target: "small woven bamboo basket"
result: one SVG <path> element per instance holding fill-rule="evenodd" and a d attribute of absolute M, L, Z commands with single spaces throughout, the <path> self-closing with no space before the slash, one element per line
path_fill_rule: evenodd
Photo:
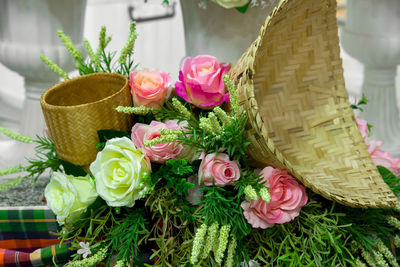
<path fill-rule="evenodd" d="M 45 92 L 40 99 L 45 120 L 55 144 L 57 152 L 60 158 L 76 165 L 83 166 L 87 165 L 94 161 L 97 153 L 95 145 L 98 140 L 97 131 L 103 129 L 112 129 L 124 131 L 130 131 L 133 123 L 132 116 L 119 113 L 114 109 L 118 106 L 132 106 L 132 101 L 127 78 L 119 74 L 98 73 L 77 77 L 63 82 L 56 85 Z"/>
<path fill-rule="evenodd" d="M 382 179 L 370 157 L 365 143 L 358 129 L 345 89 L 336 20 L 336 0 L 283 0 L 274 10 L 261 29 L 258 37 L 232 69 L 230 75 L 238 87 L 241 109 L 247 112 L 249 119 L 247 134 L 251 142 L 248 148 L 248 154 L 256 166 L 263 167 L 268 165 L 289 170 L 302 184 L 324 197 L 349 206 L 367 208 L 383 208 L 394 207 L 397 203 L 396 197 Z"/>

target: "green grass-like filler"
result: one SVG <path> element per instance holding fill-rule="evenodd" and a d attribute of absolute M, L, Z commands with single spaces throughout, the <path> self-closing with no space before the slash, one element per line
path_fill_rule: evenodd
<path fill-rule="evenodd" d="M 386 246 L 390 248 L 389 238 L 399 233 L 397 229 L 387 224 L 386 220 L 387 216 L 396 215 L 396 211 L 389 209 L 360 209 L 347 207 L 325 199 L 320 196 L 308 191 L 309 201 L 302 209 L 299 216 L 292 221 L 281 225 L 277 224 L 273 227 L 268 229 L 253 229 L 246 237 L 239 241 L 235 256 L 236 262 L 253 259 L 266 266 L 355 266 L 354 260 L 361 255 L 361 247 L 371 251 L 377 248 L 374 239 L 378 237 L 385 241 Z M 160 183 L 146 201 L 153 214 L 153 218 L 159 218 L 158 222 L 154 224 L 150 240 L 156 240 L 157 248 L 153 249 L 153 258 L 156 259 L 155 266 L 190 266 L 190 253 L 195 231 L 202 221 L 201 216 L 205 205 L 199 206 L 195 214 L 198 223 L 190 224 L 179 216 L 181 210 L 176 204 L 176 196 L 172 189 L 166 189 Z M 213 257 L 209 257 L 200 262 L 200 266 L 216 266 Z"/>

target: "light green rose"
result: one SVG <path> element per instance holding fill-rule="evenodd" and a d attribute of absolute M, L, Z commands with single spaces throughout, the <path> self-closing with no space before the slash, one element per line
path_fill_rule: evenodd
<path fill-rule="evenodd" d="M 51 176 L 51 180 L 45 189 L 45 197 L 49 208 L 56 214 L 58 223 L 61 225 L 68 224 L 73 224 L 86 211 L 88 206 L 92 204 L 96 199 L 98 195 L 96 192 L 94 183 L 90 176 L 88 175 L 84 177 L 76 177 L 55 171 Z"/>
<path fill-rule="evenodd" d="M 225 8 L 230 8 L 241 7 L 245 5 L 250 1 L 248 0 L 211 0 L 214 2 Z"/>
<path fill-rule="evenodd" d="M 126 137 L 109 139 L 103 150 L 97 154 L 96 160 L 90 166 L 90 170 L 95 178 L 96 182 L 96 189 L 101 198 L 105 200 L 109 206 L 118 207 L 124 206 L 131 207 L 135 204 L 135 200 L 142 198 L 146 194 L 149 189 L 145 180 L 149 175 L 151 171 L 150 161 L 146 158 L 142 150 L 135 147 L 132 141 Z"/>

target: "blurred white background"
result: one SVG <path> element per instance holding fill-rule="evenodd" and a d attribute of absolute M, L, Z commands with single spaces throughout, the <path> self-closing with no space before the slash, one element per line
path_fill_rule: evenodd
<path fill-rule="evenodd" d="M 180 63 L 185 54 L 184 34 L 182 16 L 179 1 L 175 0 L 175 14 L 172 18 L 138 23 L 137 30 L 139 35 L 135 47 L 135 53 L 136 63 L 139 63 L 139 68 L 159 69 L 169 73 L 174 81 L 176 81 Z M 150 0 L 146 3 L 142 0 L 88 0 L 85 18 L 84 35 L 90 42 L 93 47 L 97 47 L 98 32 L 102 25 L 106 25 L 108 33 L 112 34 L 113 39 L 110 45 L 111 50 L 120 50 L 126 41 L 130 20 L 129 9 L 133 7 L 132 16 L 137 17 L 153 17 L 165 12 L 160 4 L 161 0 Z M 0 64 L 0 125 L 17 130 L 20 113 L 24 99 L 23 77 L 9 70 L 4 66 Z M 342 54 L 346 86 L 351 97 L 360 98 L 363 78 L 363 65 L 351 57 L 342 49 Z M 397 95 L 400 103 L 399 91 L 400 77 L 398 69 L 396 78 L 397 86 Z M 4 136 L 0 136 L 0 140 L 4 140 Z"/>
<path fill-rule="evenodd" d="M 137 23 L 137 28 L 138 36 L 135 47 L 135 61 L 139 64 L 139 68 L 158 69 L 170 74 L 172 79 L 176 81 L 181 60 L 185 54 L 184 33 L 181 11 L 179 1 L 175 1 L 175 14 L 173 17 L 164 19 Z M 109 46 L 109 51 L 120 50 L 126 42 L 129 31 L 130 15 L 129 9 L 133 7 L 132 17 L 137 18 L 149 18 L 167 13 L 165 9 L 161 4 L 161 0 L 150 0 L 146 3 L 142 0 L 88 0 L 85 18 L 84 37 L 87 38 L 93 47 L 97 47 L 98 40 L 98 33 L 102 25 L 106 25 L 108 34 L 112 34 L 112 40 Z M 17 130 L 20 113 L 23 104 L 24 96 L 24 90 L 23 77 L 8 69 L 0 63 L 0 125 Z M 0 140 L 7 138 L 1 135 Z"/>

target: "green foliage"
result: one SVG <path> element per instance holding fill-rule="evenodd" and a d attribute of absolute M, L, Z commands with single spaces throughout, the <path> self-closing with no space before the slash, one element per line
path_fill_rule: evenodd
<path fill-rule="evenodd" d="M 382 166 L 377 166 L 377 168 L 382 177 L 386 184 L 388 184 L 391 189 L 397 197 L 400 197 L 400 175 L 399 178 L 386 168 Z"/>
<path fill-rule="evenodd" d="M 387 218 L 392 217 L 398 217 L 398 211 L 390 209 L 363 209 L 347 207 L 325 199 L 308 190 L 309 201 L 307 205 L 303 207 L 298 217 L 291 221 L 281 225 L 277 224 L 268 230 L 255 229 L 239 243 L 239 251 L 243 251 L 243 257 L 246 258 L 250 256 L 268 266 L 355 266 L 355 260 L 354 255 L 360 255 L 362 250 L 373 252 L 377 246 L 376 240 L 378 238 L 384 241 L 386 247 L 392 247 L 389 237 L 397 236 L 399 230 L 387 223 Z M 399 178 L 383 167 L 378 166 L 381 175 L 395 193 L 399 193 Z"/>
<path fill-rule="evenodd" d="M 95 202 L 88 207 L 84 215 L 72 225 L 66 226 L 67 231 L 61 231 L 61 238 L 62 242 L 69 240 L 82 240 L 89 243 L 89 244 L 93 245 L 99 237 L 109 232 L 110 227 L 116 222 L 113 209 L 106 204 L 105 201 L 98 197 Z"/>
<path fill-rule="evenodd" d="M 240 13 L 244 14 L 248 9 L 250 4 L 250 0 L 248 3 L 243 6 L 239 7 L 236 7 L 236 11 L 237 9 Z"/>
<path fill-rule="evenodd" d="M 66 174 L 76 176 L 86 176 L 87 174 L 82 168 L 71 163 L 63 160 L 58 157 L 54 143 L 50 137 L 43 137 L 37 136 L 37 139 L 32 141 L 38 145 L 34 148 L 35 154 L 35 158 L 27 158 L 29 165 L 21 168 L 20 172 L 28 172 L 24 176 L 20 176 L 15 179 L 11 180 L 6 183 L 3 183 L 0 187 L 0 191 L 7 190 L 12 188 L 22 183 L 23 179 L 30 179 L 33 184 L 45 171 L 49 169 L 52 171 L 64 171 Z"/>
<path fill-rule="evenodd" d="M 175 204 L 179 206 L 181 210 L 179 215 L 187 219 L 192 222 L 194 218 L 192 214 L 194 209 L 188 205 L 186 198 L 189 194 L 189 189 L 193 188 L 194 184 L 187 182 L 187 178 L 194 175 L 193 168 L 186 159 L 181 159 L 175 160 L 171 159 L 166 162 L 166 165 L 161 165 L 158 170 L 154 171 L 151 176 L 151 184 L 153 188 L 157 182 L 162 183 L 166 189 L 170 189 L 177 196 L 177 200 Z"/>
<path fill-rule="evenodd" d="M 162 179 L 166 181 L 166 188 L 170 189 L 174 189 L 177 195 L 181 198 L 187 197 L 189 193 L 188 190 L 194 186 L 192 183 L 187 182 L 187 178 L 193 174 L 193 168 L 188 163 L 187 159 L 181 159 L 175 160 L 171 159 L 166 162 L 166 164 L 161 166 L 156 172 L 152 174 L 151 179 L 152 184 L 155 184 L 158 180 Z"/>
<path fill-rule="evenodd" d="M 224 187 L 208 186 L 203 188 L 204 192 L 204 200 L 200 203 L 204 206 L 200 211 L 200 213 L 204 219 L 204 221 L 207 225 L 211 225 L 212 223 L 217 222 L 221 225 L 231 225 L 233 233 L 238 240 L 248 235 L 251 231 L 251 227 L 244 218 L 242 209 L 240 205 L 244 199 L 244 195 L 236 192 L 236 191 L 229 187 Z"/>
<path fill-rule="evenodd" d="M 351 228 L 351 224 L 342 224 L 340 219 L 347 214 L 334 211 L 335 202 L 326 201 L 320 197 L 311 193 L 309 203 L 301 209 L 300 215 L 290 222 L 281 225 L 277 224 L 271 228 L 265 230 L 261 229 L 253 229 L 249 236 L 244 239 L 240 246 L 239 251 L 244 251 L 244 255 L 255 255 L 254 259 L 266 266 L 351 266 L 354 259 L 350 249 L 351 237 L 347 230 Z"/>
<path fill-rule="evenodd" d="M 129 262 L 137 257 L 139 252 L 139 246 L 142 242 L 145 235 L 149 233 L 146 227 L 147 223 L 145 219 L 145 214 L 143 209 L 125 209 L 123 214 L 127 216 L 121 222 L 117 222 L 110 230 L 106 236 L 105 241 L 109 249 L 109 253 L 112 255 L 116 254 L 116 260 L 122 260 L 126 262 Z"/>
<path fill-rule="evenodd" d="M 131 138 L 129 134 L 125 132 L 111 129 L 105 129 L 97 131 L 97 133 L 99 138 L 99 142 L 100 143 L 96 144 L 96 149 L 99 150 L 103 149 L 107 141 L 114 138 L 125 137 Z"/>
<path fill-rule="evenodd" d="M 50 137 L 43 137 L 37 136 L 37 139 L 33 141 L 38 144 L 37 145 L 34 150 L 35 150 L 35 158 L 29 158 L 28 161 L 29 165 L 24 170 L 29 173 L 24 178 L 31 178 L 32 181 L 36 181 L 39 177 L 45 170 L 50 169 L 53 171 L 61 171 L 61 164 L 58 156 L 56 150 L 54 143 Z"/>
<path fill-rule="evenodd" d="M 122 260 L 129 262 L 137 256 L 140 251 L 139 249 L 142 243 L 145 242 L 150 234 L 146 226 L 147 224 L 145 211 L 138 203 L 136 208 L 114 208 L 110 207 L 99 197 L 87 210 L 85 214 L 77 221 L 72 225 L 67 225 L 66 230 L 61 232 L 61 242 L 72 240 L 72 249 L 79 249 L 79 241 L 89 242 L 92 251 L 104 247 L 108 249 L 108 255 L 116 255 L 117 260 Z M 111 257 L 108 256 L 106 266 L 110 266 Z M 75 254 L 74 260 L 79 259 L 80 255 Z M 136 260 L 140 261 L 140 256 Z"/>
<path fill-rule="evenodd" d="M 65 174 L 70 175 L 77 177 L 81 176 L 85 176 L 87 175 L 86 171 L 82 168 L 71 163 L 63 160 L 61 159 L 59 159 L 60 163 L 63 167 Z"/>
<path fill-rule="evenodd" d="M 192 112 L 192 116 L 188 118 L 184 115 L 171 104 L 171 101 L 167 101 L 166 105 L 155 115 L 166 119 L 177 119 L 180 121 L 187 121 L 188 125 L 185 129 L 178 137 L 177 142 L 181 144 L 195 148 L 199 151 L 207 153 L 216 153 L 222 149 L 226 153 L 230 156 L 231 159 L 237 160 L 241 160 L 244 162 L 247 157 L 245 151 L 246 147 L 250 144 L 244 132 L 247 121 L 247 117 L 244 112 L 241 115 L 232 117 L 232 123 L 228 126 L 224 126 L 222 133 L 209 132 L 200 127 L 200 121 Z M 207 117 L 208 112 L 203 112 L 199 117 Z"/>
<path fill-rule="evenodd" d="M 114 73 L 119 73 L 129 78 L 129 75 L 136 67 L 133 60 L 133 49 L 137 34 L 134 21 L 131 25 L 127 43 L 125 45 L 122 49 L 118 60 L 114 60 L 117 51 L 109 52 L 104 51 L 111 40 L 111 36 L 107 36 L 105 27 L 103 26 L 99 34 L 99 45 L 95 53 L 87 40 L 85 40 L 85 47 L 89 56 L 86 61 L 81 52 L 77 49 L 71 40 L 66 34 L 59 30 L 58 33 L 61 40 L 73 58 L 75 62 L 76 69 L 78 70 L 80 75 L 103 72 Z M 68 75 L 62 69 L 49 59 L 42 55 L 41 58 L 45 64 L 57 74 L 65 79 L 68 79 Z"/>
<path fill-rule="evenodd" d="M 151 113 L 149 113 L 143 116 L 139 116 L 141 115 L 134 117 L 136 118 L 136 122 L 138 123 L 149 124 L 154 120 L 154 115 Z"/>
<path fill-rule="evenodd" d="M 370 137 L 372 132 L 371 131 L 373 127 L 373 125 L 372 125 L 368 123 L 367 122 L 367 126 L 369 134 L 368 134 Z"/>
<path fill-rule="evenodd" d="M 351 108 L 356 110 L 357 109 L 361 111 L 363 111 L 363 108 L 360 106 L 365 105 L 369 102 L 368 101 L 364 94 L 363 94 L 361 99 L 356 103 L 358 104 L 351 104 Z"/>
<path fill-rule="evenodd" d="M 392 209 L 361 209 L 348 207 L 340 205 L 336 205 L 335 210 L 343 213 L 347 215 L 341 218 L 341 223 L 346 224 L 350 224 L 353 226 L 348 229 L 348 233 L 359 246 L 368 250 L 372 250 L 376 247 L 375 241 L 376 237 L 386 240 L 389 236 L 393 236 L 399 231 L 395 228 L 387 223 L 387 218 L 391 216 L 398 216 L 396 211 Z M 377 166 L 378 169 L 383 179 L 389 186 L 396 196 L 400 196 L 400 177 L 397 177 L 391 172 L 383 166 Z"/>
<path fill-rule="evenodd" d="M 162 182 L 158 182 L 151 194 L 147 197 L 145 205 L 150 211 L 154 220 L 150 238 L 152 240 L 157 244 L 153 251 L 151 258 L 155 260 L 154 266 L 189 266 L 191 249 L 194 230 L 200 223 L 201 219 L 198 215 L 198 209 L 193 212 L 195 219 L 191 224 L 186 217 L 182 216 L 182 207 L 176 203 L 179 202 L 173 189 L 166 188 Z"/>
<path fill-rule="evenodd" d="M 156 110 L 153 112 L 156 119 L 157 120 L 161 121 L 170 120 L 178 120 L 179 122 L 186 121 L 188 122 L 191 127 L 197 126 L 198 122 L 196 118 L 192 112 L 191 115 L 193 115 L 189 118 L 186 117 L 185 114 L 174 107 L 172 99 L 168 99 L 161 108 L 160 110 Z M 189 103 L 185 102 L 182 98 L 178 97 L 175 97 L 184 107 L 190 111 L 191 107 Z"/>

